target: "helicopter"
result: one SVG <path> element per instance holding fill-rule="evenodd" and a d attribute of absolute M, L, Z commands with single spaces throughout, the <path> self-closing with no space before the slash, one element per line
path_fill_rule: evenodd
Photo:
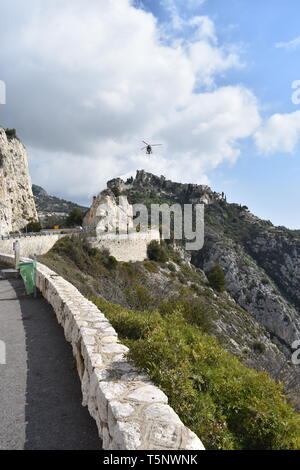
<path fill-rule="evenodd" d="M 146 154 L 150 155 L 151 154 L 153 153 L 152 147 L 157 146 L 162 146 L 162 144 L 150 144 L 144 141 L 142 141 L 146 146 L 141 149 L 141 150 L 145 150 L 146 148 Z"/>

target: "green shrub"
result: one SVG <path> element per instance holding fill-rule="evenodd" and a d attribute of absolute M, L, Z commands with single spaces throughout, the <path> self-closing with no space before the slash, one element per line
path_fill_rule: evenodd
<path fill-rule="evenodd" d="M 207 276 L 209 283 L 212 288 L 218 292 L 223 292 L 225 289 L 226 282 L 224 273 L 220 265 L 216 265 L 208 274 Z"/>
<path fill-rule="evenodd" d="M 164 315 L 157 313 L 131 311 L 96 298 L 95 302 L 108 317 L 126 344 L 130 347 L 129 359 L 148 373 L 153 381 L 168 395 L 170 404 L 180 416 L 184 423 L 192 429 L 203 441 L 207 449 L 300 449 L 300 417 L 284 399 L 281 386 L 275 383 L 266 373 L 257 372 L 242 365 L 237 358 L 225 351 L 214 338 L 204 333 L 197 326 L 189 325 L 179 309 Z"/>
<path fill-rule="evenodd" d="M 263 343 L 259 342 L 256 342 L 252 344 L 252 348 L 256 353 L 261 354 L 265 352 L 266 348 L 266 347 Z"/>
<path fill-rule="evenodd" d="M 8 139 L 18 138 L 17 137 L 16 129 L 6 129 L 5 132 Z"/>
<path fill-rule="evenodd" d="M 152 241 L 151 241 L 147 248 L 147 255 L 149 259 L 150 260 L 158 262 L 165 262 L 168 260 L 167 251 L 158 241 L 154 240 Z"/>
<path fill-rule="evenodd" d="M 83 213 L 81 209 L 79 208 L 74 208 L 69 214 L 66 220 L 66 225 L 69 227 L 81 226 L 83 221 Z"/>
<path fill-rule="evenodd" d="M 159 269 L 157 265 L 154 261 L 144 261 L 144 266 L 147 270 L 148 271 L 154 273 L 160 272 L 159 271 Z"/>
<path fill-rule="evenodd" d="M 107 259 L 107 262 L 105 264 L 106 267 L 111 270 L 112 269 L 117 268 L 115 267 L 119 264 L 118 263 L 117 259 L 113 256 L 109 255 Z"/>
<path fill-rule="evenodd" d="M 137 309 L 142 310 L 146 310 L 151 308 L 153 301 L 152 294 L 148 288 L 134 281 L 130 287 L 126 289 L 126 296 L 127 300 L 131 307 Z"/>
<path fill-rule="evenodd" d="M 113 304 L 102 298 L 97 298 L 95 302 L 99 309 L 105 313 L 109 318 L 113 317 L 114 319 L 113 323 L 118 332 L 121 337 L 128 338 L 135 340 L 146 337 L 150 331 L 154 329 L 160 320 L 159 316 L 145 311 L 139 312 L 137 316 L 133 316 L 131 310 L 123 308 L 119 305 Z"/>

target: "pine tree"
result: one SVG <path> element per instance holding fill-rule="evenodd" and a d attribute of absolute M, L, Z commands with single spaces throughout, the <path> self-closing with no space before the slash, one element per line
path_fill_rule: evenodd
<path fill-rule="evenodd" d="M 226 282 L 224 273 L 220 265 L 215 265 L 215 266 L 210 272 L 207 276 L 209 283 L 212 288 L 218 292 L 223 292 L 225 289 Z"/>

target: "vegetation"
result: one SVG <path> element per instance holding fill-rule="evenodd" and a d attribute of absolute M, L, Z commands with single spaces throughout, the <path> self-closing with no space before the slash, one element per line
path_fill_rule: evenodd
<path fill-rule="evenodd" d="M 260 342 L 254 342 L 252 345 L 253 350 L 257 353 L 259 354 L 263 354 L 265 352 L 265 348 L 266 349 L 264 344 Z"/>
<path fill-rule="evenodd" d="M 41 231 L 42 227 L 39 221 L 37 221 L 33 219 L 31 219 L 25 228 L 24 231 L 28 233 L 37 233 Z"/>
<path fill-rule="evenodd" d="M 226 282 L 224 273 L 220 265 L 216 265 L 210 272 L 207 276 L 209 283 L 212 288 L 218 292 L 222 292 L 225 290 L 225 286 Z"/>
<path fill-rule="evenodd" d="M 123 341 L 130 349 L 129 357 L 137 365 L 145 370 L 156 384 L 168 395 L 170 404 L 179 415 L 186 425 L 199 435 L 208 449 L 300 449 L 300 418 L 285 401 L 280 385 L 276 384 L 267 374 L 257 372 L 242 365 L 239 360 L 225 351 L 213 337 L 203 332 L 202 328 L 188 322 L 180 305 L 174 310 L 163 309 L 150 312 L 129 310 L 101 299 L 94 299 L 95 304 L 104 312 L 118 332 Z"/>
<path fill-rule="evenodd" d="M 112 187 L 111 189 L 115 197 L 118 198 L 120 195 L 121 197 L 121 192 L 119 188 L 116 186 Z"/>
<path fill-rule="evenodd" d="M 81 226 L 83 221 L 83 213 L 81 209 L 77 207 L 75 207 L 69 214 L 66 220 L 66 225 L 70 227 L 79 226 Z"/>
<path fill-rule="evenodd" d="M 16 129 L 6 129 L 5 132 L 8 139 L 12 139 L 17 138 L 17 136 Z"/>
<path fill-rule="evenodd" d="M 149 259 L 150 260 L 158 262 L 166 262 L 168 259 L 167 251 L 161 243 L 155 240 L 151 241 L 147 248 L 147 255 Z"/>

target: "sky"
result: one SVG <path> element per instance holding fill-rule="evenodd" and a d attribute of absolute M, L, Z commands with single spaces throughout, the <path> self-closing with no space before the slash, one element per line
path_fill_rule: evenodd
<path fill-rule="evenodd" d="M 299 189 L 300 149 L 300 4 L 297 0 L 128 0 L 11 0 L 0 0 L 0 63 L 0 79 L 6 88 L 6 104 L 0 104 L 0 125 L 15 129 L 28 150 L 31 177 L 33 182 L 43 187 L 51 194 L 87 205 L 106 185 L 106 181 L 115 177 L 127 178 L 141 169 L 181 182 L 208 184 L 215 190 L 226 193 L 228 201 L 245 204 L 258 216 L 279 225 L 300 229 L 300 193 Z M 161 144 L 150 158 L 141 149 L 143 140 Z"/>

